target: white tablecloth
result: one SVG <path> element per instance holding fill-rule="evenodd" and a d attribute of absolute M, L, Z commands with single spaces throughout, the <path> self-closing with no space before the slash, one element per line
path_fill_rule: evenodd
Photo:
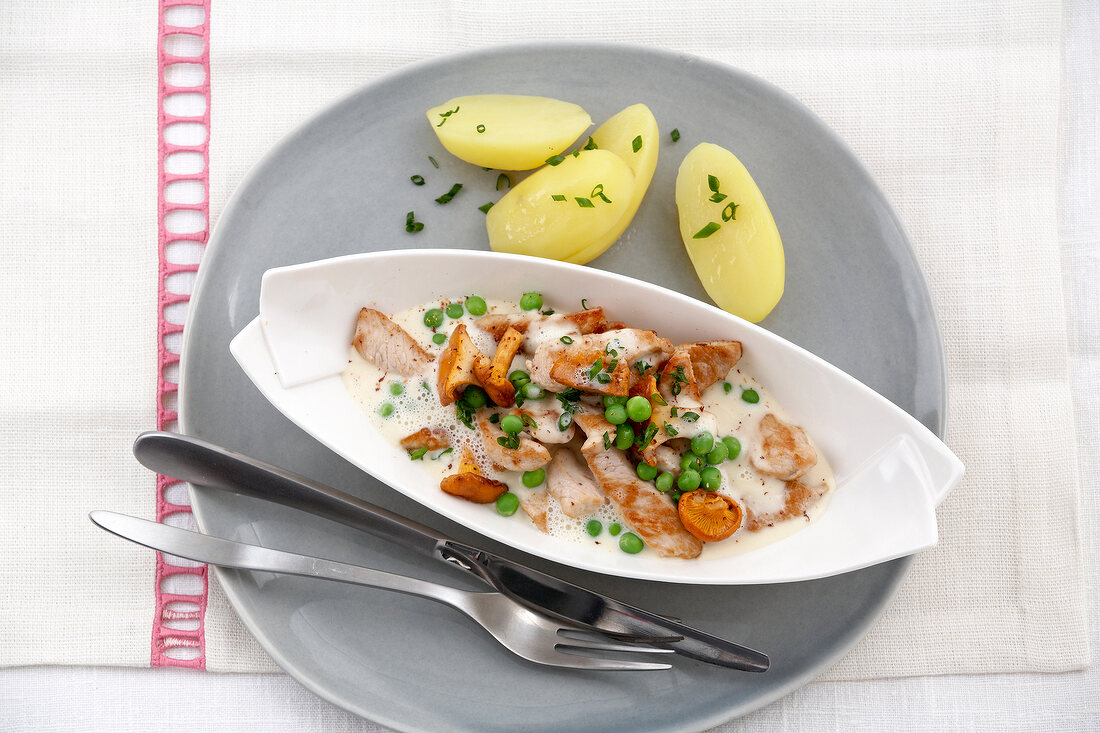
<path fill-rule="evenodd" d="M 44 667 L 0 670 L 0 730 L 232 730 L 370 731 L 382 728 L 347 714 L 309 694 L 284 675 L 211 675 L 169 670 Z M 1055 675 L 1030 674 L 932 677 L 862 682 L 816 682 L 759 712 L 721 727 L 725 730 L 1040 730 L 1081 731 L 1100 729 L 1100 674 L 1095 667 L 1085 672 Z M 1100 521 L 1100 449 L 1100 296 L 1095 285 L 1100 274 L 1100 217 L 1097 212 L 1100 165 L 1100 117 L 1097 96 L 1100 60 L 1100 14 L 1095 5 L 1073 1 L 1066 5 L 1065 86 L 1061 138 L 1060 218 L 1067 306 L 1071 319 L 1070 338 L 1082 482 L 1086 501 L 1083 517 L 1091 583 L 1090 630 L 1095 650 L 1100 622 L 1095 590 L 1100 573 L 1100 545 L 1091 538 Z"/>

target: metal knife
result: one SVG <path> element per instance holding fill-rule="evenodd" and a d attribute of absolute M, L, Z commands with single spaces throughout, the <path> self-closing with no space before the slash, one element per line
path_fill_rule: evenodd
<path fill-rule="evenodd" d="M 764 672 L 769 668 L 769 658 L 763 653 L 625 603 L 555 577 L 490 552 L 454 540 L 426 526 L 322 484 L 261 461 L 188 436 L 158 431 L 141 433 L 134 443 L 134 456 L 146 467 L 164 475 L 199 485 L 278 503 L 342 523 L 461 569 L 530 608 L 620 638 L 645 641 L 702 662 L 745 671 Z"/>

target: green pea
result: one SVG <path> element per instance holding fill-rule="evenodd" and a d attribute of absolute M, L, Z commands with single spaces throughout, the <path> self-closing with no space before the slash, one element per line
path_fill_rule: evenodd
<path fill-rule="evenodd" d="M 704 456 L 710 452 L 714 445 L 714 436 L 708 431 L 704 431 L 691 438 L 691 451 L 699 456 Z"/>
<path fill-rule="evenodd" d="M 512 383 L 521 382 L 525 383 L 530 381 L 530 376 L 526 371 L 518 369 L 509 373 L 508 378 Z"/>
<path fill-rule="evenodd" d="M 590 536 L 597 537 L 602 531 L 602 523 L 596 519 L 590 519 L 585 526 L 586 531 Z"/>
<path fill-rule="evenodd" d="M 629 419 L 635 422 L 642 422 L 647 420 L 651 417 L 652 411 L 652 406 L 647 398 L 640 396 L 634 396 L 629 399 L 626 404 L 626 409 Z"/>
<path fill-rule="evenodd" d="M 614 442 L 614 447 L 620 450 L 627 450 L 634 444 L 635 436 L 635 432 L 629 424 L 624 423 L 617 426 Z"/>
<path fill-rule="evenodd" d="M 487 394 L 482 388 L 475 385 L 471 385 L 466 387 L 462 395 L 462 401 L 472 408 L 477 409 L 486 405 L 488 400 Z"/>
<path fill-rule="evenodd" d="M 526 310 L 536 310 L 541 308 L 543 304 L 543 300 L 541 294 L 534 292 L 527 292 L 521 297 L 520 304 L 521 309 Z"/>
<path fill-rule="evenodd" d="M 682 471 L 692 470 L 699 471 L 703 466 L 703 461 L 696 453 L 690 452 L 685 453 L 680 462 L 680 467 Z"/>
<path fill-rule="evenodd" d="M 393 403 L 386 402 L 381 405 L 379 411 L 382 417 L 386 418 L 393 414 L 395 409 Z"/>
<path fill-rule="evenodd" d="M 742 391 L 742 400 L 746 402 L 751 404 L 755 404 L 759 402 L 759 394 L 755 390 L 751 389 L 746 389 Z"/>
<path fill-rule="evenodd" d="M 710 465 L 716 465 L 720 464 L 726 460 L 729 454 L 729 451 L 726 443 L 720 440 L 715 442 L 713 448 L 706 456 L 706 462 Z"/>
<path fill-rule="evenodd" d="M 732 385 L 728 382 L 723 382 L 723 389 L 725 394 L 729 394 L 730 393 L 732 389 Z"/>
<path fill-rule="evenodd" d="M 534 400 L 538 400 L 544 398 L 546 395 L 546 391 L 540 386 L 530 382 L 528 382 L 523 385 L 524 392 L 527 399 Z"/>
<path fill-rule="evenodd" d="M 519 507 L 519 500 L 516 494 L 510 492 L 506 492 L 496 499 L 496 509 L 499 514 L 503 516 L 513 516 Z"/>
<path fill-rule="evenodd" d="M 426 312 L 423 319 L 424 325 L 430 328 L 435 328 L 441 325 L 443 322 L 444 315 L 442 310 L 434 307 Z"/>
<path fill-rule="evenodd" d="M 392 395 L 396 396 L 401 395 L 404 391 L 404 385 L 400 383 L 395 382 L 390 384 L 389 390 Z"/>
<path fill-rule="evenodd" d="M 618 536 L 622 529 L 621 525 L 618 523 L 611 523 L 608 528 L 609 534 L 613 536 Z"/>
<path fill-rule="evenodd" d="M 500 426 L 503 431 L 508 434 L 517 434 L 523 430 L 523 422 L 520 417 L 512 414 L 501 417 Z"/>
<path fill-rule="evenodd" d="M 546 471 L 542 467 L 534 470 L 524 472 L 521 477 L 522 484 L 529 488 L 534 488 L 539 486 L 545 481 L 546 475 Z"/>
<path fill-rule="evenodd" d="M 678 503 L 682 495 L 681 491 L 672 491 L 669 495 L 669 497 L 673 502 Z"/>
<path fill-rule="evenodd" d="M 655 484 L 657 489 L 662 492 L 666 492 L 671 489 L 675 481 L 675 476 L 671 473 L 666 471 L 659 474 L 656 479 Z"/>
<path fill-rule="evenodd" d="M 452 303 L 447 306 L 445 311 L 447 316 L 450 318 L 455 319 L 461 318 L 464 312 L 463 304 L 456 303 Z"/>
<path fill-rule="evenodd" d="M 615 405 L 626 405 L 628 398 L 624 396 L 608 395 L 604 395 L 602 399 L 605 408 Z"/>
<path fill-rule="evenodd" d="M 686 470 L 682 472 L 677 481 L 677 486 L 680 490 L 685 492 L 694 490 L 698 488 L 701 482 L 701 476 L 699 472 L 694 470 Z"/>
<path fill-rule="evenodd" d="M 740 441 L 736 437 L 730 436 L 722 437 L 722 441 L 727 448 L 728 452 L 727 460 L 737 460 L 742 448 Z"/>
<path fill-rule="evenodd" d="M 657 475 L 658 471 L 656 467 L 650 464 L 641 461 L 637 466 L 637 475 L 642 479 L 648 481 L 655 479 Z"/>
<path fill-rule="evenodd" d="M 612 405 L 606 408 L 605 413 L 605 419 L 613 425 L 621 425 L 627 421 L 626 409 L 621 405 Z"/>
<path fill-rule="evenodd" d="M 721 472 L 715 466 L 709 466 L 700 472 L 701 483 L 704 488 L 708 490 L 716 490 L 721 486 L 722 478 Z"/>
<path fill-rule="evenodd" d="M 636 554 L 641 552 L 644 548 L 644 543 L 637 535 L 628 532 L 621 535 L 619 539 L 619 545 L 621 550 L 629 554 Z"/>
<path fill-rule="evenodd" d="M 432 335 L 432 340 L 434 344 L 441 345 L 445 342 L 447 338 L 446 334 L 441 333 L 437 333 Z"/>
<path fill-rule="evenodd" d="M 487 311 L 487 305 L 485 301 L 481 296 L 472 295 L 466 298 L 465 305 L 466 309 L 471 315 L 478 316 L 484 315 Z"/>

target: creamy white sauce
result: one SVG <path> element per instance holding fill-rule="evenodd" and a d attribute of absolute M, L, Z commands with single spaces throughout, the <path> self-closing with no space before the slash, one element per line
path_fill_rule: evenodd
<path fill-rule="evenodd" d="M 370 417 L 381 435 L 393 444 L 425 427 L 443 428 L 448 434 L 452 450 L 429 450 L 420 462 L 435 484 L 456 471 L 464 448 L 472 453 L 482 473 L 505 483 L 522 502 L 532 493 L 546 491 L 546 483 L 532 490 L 521 484 L 522 472 L 495 470 L 487 459 L 479 430 L 471 430 L 458 421 L 454 405 L 441 406 L 437 394 L 438 360 L 417 377 L 409 378 L 386 374 L 349 346 L 348 365 L 341 377 L 348 392 Z M 670 420 L 682 438 L 689 438 L 708 430 L 717 440 L 732 434 L 743 446 L 738 458 L 718 465 L 724 479 L 718 492 L 760 515 L 779 511 L 785 504 L 785 481 L 760 474 L 751 464 L 752 451 L 760 444 L 759 421 L 769 412 L 785 423 L 798 424 L 754 377 L 742 371 L 739 363 L 730 373 L 702 393 L 702 406 L 678 409 L 679 416 Z M 798 480 L 809 486 L 825 484 L 825 495 L 811 504 L 803 515 L 749 532 L 745 522 L 728 540 L 705 544 L 702 557 L 713 558 L 743 553 L 785 538 L 807 526 L 824 512 L 836 485 L 827 458 L 814 445 L 819 461 Z M 618 552 L 618 539 L 607 532 L 612 523 L 623 524 L 623 532 L 630 531 L 608 502 L 590 517 L 576 519 L 566 516 L 552 497 L 547 503 L 547 533 L 558 539 Z M 431 341 L 435 332 L 449 335 L 459 323 L 464 323 L 473 342 L 489 358 L 496 351 L 496 340 L 474 323 L 478 318 L 466 312 L 457 320 L 445 316 L 443 324 L 434 331 L 423 324 L 424 314 L 431 308 L 445 309 L 450 300 L 416 306 L 389 316 L 435 358 L 448 346 Z M 524 345 L 569 336 L 580 337 L 576 325 L 562 317 L 552 316 L 529 326 Z M 523 407 L 547 412 L 547 421 L 561 415 L 559 400 L 549 397 L 528 403 Z M 489 301 L 488 314 L 513 314 L 522 312 L 515 302 Z M 628 332 L 616 335 L 618 346 L 628 352 L 639 349 L 638 339 Z M 593 539 L 584 528 L 589 518 L 601 521 L 604 530 Z M 523 349 L 514 358 L 511 369 L 528 369 Z M 757 403 L 746 402 L 741 396 L 744 389 L 754 389 L 760 397 Z M 701 415 L 695 422 L 685 422 L 681 415 L 690 408 Z M 521 507 L 511 519 L 531 521 Z M 388 418 L 382 415 L 382 406 L 388 403 L 394 407 Z M 401 394 L 392 394 L 392 385 L 401 385 Z M 487 504 L 486 511 L 496 512 L 494 504 Z M 546 444 L 551 451 L 559 448 L 554 444 Z"/>

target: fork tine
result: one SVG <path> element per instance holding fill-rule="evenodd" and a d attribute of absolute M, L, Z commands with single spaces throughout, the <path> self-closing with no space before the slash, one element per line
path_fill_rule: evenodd
<path fill-rule="evenodd" d="M 674 649 L 627 644 L 618 644 L 595 640 L 585 640 L 566 637 L 569 641 L 556 643 L 555 648 L 561 650 L 593 650 L 615 652 L 641 653 L 674 654 Z"/>
<path fill-rule="evenodd" d="M 551 662 L 543 660 L 546 663 L 580 669 L 616 671 L 646 671 L 670 669 L 672 665 L 665 663 L 621 660 L 589 656 L 567 647 L 556 649 L 555 660 Z"/>

